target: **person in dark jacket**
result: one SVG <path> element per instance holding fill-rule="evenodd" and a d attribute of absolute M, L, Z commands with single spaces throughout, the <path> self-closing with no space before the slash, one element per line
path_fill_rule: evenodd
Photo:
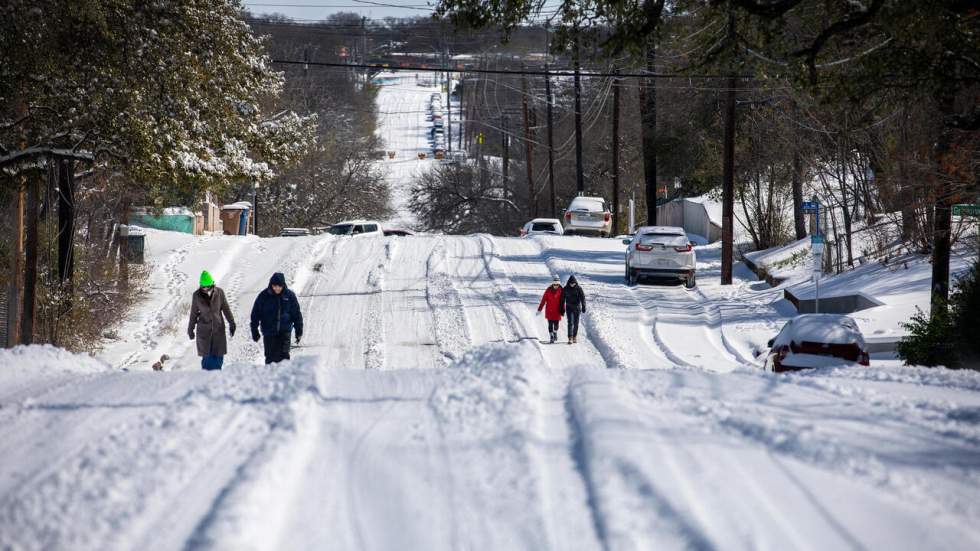
<path fill-rule="evenodd" d="M 298 299 L 294 293 L 287 288 L 284 273 L 275 273 L 271 278 L 268 287 L 257 296 L 251 314 L 251 329 L 253 341 L 258 342 L 261 333 L 264 345 L 265 363 L 270 364 L 290 359 L 290 338 L 294 327 L 296 333 L 295 342 L 299 345 L 303 332 L 303 320 Z"/>
<path fill-rule="evenodd" d="M 576 343 L 580 314 L 586 312 L 586 302 L 583 290 L 578 284 L 575 276 L 570 276 L 567 281 L 561 296 L 561 309 L 567 317 L 566 322 L 568 329 L 569 344 Z"/>
<path fill-rule="evenodd" d="M 190 339 L 195 340 L 198 354 L 202 359 L 202 368 L 206 370 L 221 370 L 223 363 L 223 357 L 227 352 L 227 344 L 224 319 L 227 319 L 229 332 L 233 336 L 236 330 L 236 325 L 230 308 L 226 299 L 224 291 L 216 286 L 212 276 L 206 271 L 202 271 L 199 282 L 200 288 L 193 294 L 187 331 Z"/>
<path fill-rule="evenodd" d="M 551 284 L 545 291 L 539 304 L 537 315 L 540 315 L 543 309 L 547 320 L 550 338 L 550 343 L 556 342 L 559 323 L 563 314 L 561 310 L 561 301 L 562 289 L 559 277 L 555 276 Z"/>

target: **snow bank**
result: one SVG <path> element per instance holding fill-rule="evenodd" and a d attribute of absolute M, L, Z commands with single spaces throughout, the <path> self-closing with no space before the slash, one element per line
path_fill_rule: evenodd
<path fill-rule="evenodd" d="M 10 374 L 92 373 L 103 372 L 113 370 L 109 364 L 95 358 L 86 355 L 72 353 L 64 349 L 48 345 L 32 345 L 30 346 L 20 346 L 10 349 L 0 349 L 0 379 Z"/>

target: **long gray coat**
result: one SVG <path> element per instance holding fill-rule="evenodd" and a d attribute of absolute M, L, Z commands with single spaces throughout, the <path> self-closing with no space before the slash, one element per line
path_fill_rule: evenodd
<path fill-rule="evenodd" d="M 193 294 L 188 327 L 188 334 L 192 339 L 196 333 L 196 343 L 199 356 L 224 356 L 227 352 L 227 341 L 225 333 L 225 325 L 222 313 L 231 327 L 235 327 L 235 323 L 232 313 L 222 289 L 215 287 L 210 298 L 200 288 Z"/>

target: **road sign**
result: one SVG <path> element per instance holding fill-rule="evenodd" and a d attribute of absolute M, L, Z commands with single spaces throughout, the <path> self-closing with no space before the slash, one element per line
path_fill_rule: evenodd
<path fill-rule="evenodd" d="M 811 244 L 814 245 L 818 244 L 822 245 L 824 242 L 824 238 L 822 235 L 814 234 L 816 235 L 811 235 Z"/>
<path fill-rule="evenodd" d="M 952 214 L 955 216 L 965 216 L 980 217 L 980 204 L 957 204 L 952 206 Z"/>
<path fill-rule="evenodd" d="M 819 204 L 815 202 L 801 202 L 801 209 L 804 213 L 817 212 L 819 208 Z"/>

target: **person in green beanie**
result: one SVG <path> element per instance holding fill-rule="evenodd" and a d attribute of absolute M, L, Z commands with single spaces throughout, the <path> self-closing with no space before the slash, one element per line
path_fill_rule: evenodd
<path fill-rule="evenodd" d="M 223 357 L 227 352 L 227 344 L 224 319 L 227 319 L 229 334 L 234 337 L 236 326 L 230 307 L 227 302 L 224 291 L 215 285 L 215 281 L 208 271 L 202 271 L 199 283 L 199 289 L 193 293 L 188 326 L 188 335 L 191 340 L 196 340 L 197 351 L 202 360 L 202 368 L 206 370 L 221 370 L 223 363 Z"/>

